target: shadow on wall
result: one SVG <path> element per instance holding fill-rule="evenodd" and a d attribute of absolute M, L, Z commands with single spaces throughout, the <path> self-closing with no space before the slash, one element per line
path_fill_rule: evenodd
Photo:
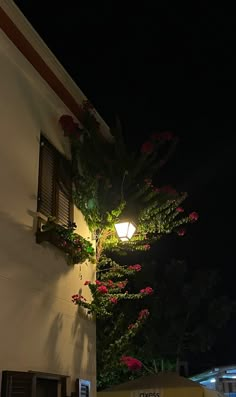
<path fill-rule="evenodd" d="M 75 343 L 73 349 L 73 367 L 76 374 L 80 374 L 80 377 L 86 379 L 86 377 L 90 378 L 96 375 L 96 332 L 95 321 L 92 316 L 86 314 L 85 309 L 78 307 L 78 312 L 73 324 L 71 332 L 73 333 Z"/>
<path fill-rule="evenodd" d="M 79 272 L 78 267 L 73 268 L 67 265 L 63 254 L 50 246 L 36 245 L 32 219 L 32 227 L 23 225 L 15 221 L 10 215 L 0 212 L 0 295 L 1 327 L 0 331 L 1 339 L 6 341 L 0 348 L 0 365 L 6 369 L 25 370 L 29 369 L 55 373 L 70 374 L 75 377 L 85 377 L 95 375 L 96 330 L 94 320 L 84 312 L 75 308 L 70 300 L 71 295 L 74 291 L 75 285 L 79 285 Z M 7 340 L 11 345 L 10 352 Z M 17 328 L 17 338 L 15 333 Z"/>
<path fill-rule="evenodd" d="M 0 231 L 1 235 L 0 246 L 0 274 L 7 278 L 17 279 L 19 283 L 29 281 L 32 283 L 26 285 L 37 289 L 41 287 L 46 283 L 52 283 L 64 274 L 68 273 L 71 269 L 66 263 L 63 253 L 51 246 L 44 246 L 36 243 L 33 225 L 34 220 L 32 218 L 32 227 L 21 224 L 15 221 L 10 215 L 0 212 Z"/>

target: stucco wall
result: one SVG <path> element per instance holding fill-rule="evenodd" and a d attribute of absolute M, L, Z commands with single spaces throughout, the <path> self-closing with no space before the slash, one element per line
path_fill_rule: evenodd
<path fill-rule="evenodd" d="M 0 36 L 0 191 L 0 370 L 29 370 L 67 375 L 71 377 L 72 391 L 75 377 L 92 380 L 92 395 L 94 395 L 96 370 L 95 357 L 95 325 L 93 321 L 78 313 L 77 307 L 72 304 L 71 295 L 81 289 L 84 296 L 88 298 L 88 288 L 83 286 L 84 281 L 93 279 L 95 274 L 95 265 L 87 264 L 80 266 L 68 267 L 61 252 L 49 245 L 37 245 L 34 237 L 37 203 L 37 193 L 40 131 L 63 153 L 68 153 L 67 143 L 58 124 L 58 118 L 61 114 L 70 112 L 36 73 L 31 66 L 1 31 Z M 90 236 L 87 226 L 81 213 L 75 210 L 75 221 L 78 226 L 78 232 L 86 238 Z"/>

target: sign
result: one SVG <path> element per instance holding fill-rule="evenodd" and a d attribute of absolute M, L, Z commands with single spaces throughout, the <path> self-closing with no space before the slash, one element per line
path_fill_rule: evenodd
<path fill-rule="evenodd" d="M 159 389 L 149 388 L 151 389 L 139 390 L 138 390 L 131 392 L 131 397 L 163 397 L 163 395 L 162 390 L 158 388 Z"/>

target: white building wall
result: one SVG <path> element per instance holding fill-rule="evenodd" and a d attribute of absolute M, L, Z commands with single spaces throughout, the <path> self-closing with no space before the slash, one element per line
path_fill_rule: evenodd
<path fill-rule="evenodd" d="M 89 298 L 88 287 L 83 286 L 85 280 L 92 280 L 95 276 L 95 265 L 86 264 L 69 267 L 66 263 L 63 255 L 54 247 L 35 244 L 35 234 L 37 199 L 40 131 L 42 131 L 57 149 L 68 156 L 68 143 L 58 124 L 59 117 L 70 112 L 1 30 L 0 35 L 0 239 L 0 370 L 38 371 L 71 376 L 71 390 L 69 385 L 68 396 L 73 387 L 75 378 L 92 380 L 92 396 L 95 392 L 96 361 L 95 326 L 93 321 L 78 313 L 77 307 L 72 304 L 70 296 L 81 289 L 84 296 Z M 86 224 L 81 213 L 76 209 L 75 218 L 79 233 L 85 237 L 91 237 Z"/>

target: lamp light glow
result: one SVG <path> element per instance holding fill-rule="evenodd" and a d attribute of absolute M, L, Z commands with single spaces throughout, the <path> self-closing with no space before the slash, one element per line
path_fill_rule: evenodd
<path fill-rule="evenodd" d="M 121 241 L 128 241 L 131 239 L 135 232 L 136 228 L 132 222 L 126 221 L 127 222 L 122 222 L 115 224 L 115 227 L 117 234 Z"/>

